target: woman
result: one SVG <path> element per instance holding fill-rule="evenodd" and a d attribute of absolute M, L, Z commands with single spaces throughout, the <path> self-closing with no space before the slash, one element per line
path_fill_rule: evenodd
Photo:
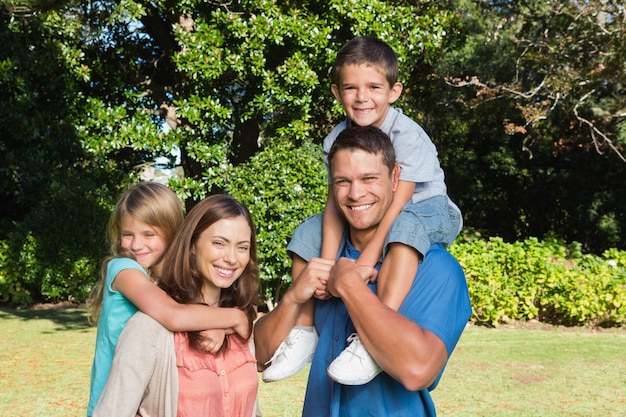
<path fill-rule="evenodd" d="M 191 210 L 163 258 L 159 283 L 171 297 L 180 303 L 202 303 L 217 309 L 223 309 L 224 322 L 213 330 L 209 339 L 204 339 L 199 332 L 171 332 L 140 311 L 128 322 L 118 342 L 110 375 L 92 416 L 133 416 L 154 417 L 193 416 L 254 416 L 258 383 L 255 360 L 248 340 L 241 339 L 236 317 L 242 310 L 248 318 L 247 334 L 251 335 L 252 323 L 255 318 L 258 284 L 255 231 L 250 214 L 246 207 L 231 197 L 224 195 L 214 195 L 202 201 Z M 233 318 L 229 319 L 228 311 L 233 311 Z"/>

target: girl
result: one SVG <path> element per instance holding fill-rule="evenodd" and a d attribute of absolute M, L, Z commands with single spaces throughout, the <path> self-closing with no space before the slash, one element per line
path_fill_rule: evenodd
<path fill-rule="evenodd" d="M 154 283 L 153 278 L 165 251 L 183 220 L 183 214 L 180 202 L 173 191 L 160 183 L 139 183 L 127 191 L 119 200 L 110 218 L 107 233 L 112 255 L 104 260 L 101 272 L 101 279 L 92 291 L 89 302 L 91 316 L 98 324 L 95 352 L 91 373 L 90 396 L 87 415 L 91 415 L 107 379 L 119 335 L 128 320 L 139 309 L 153 318 L 167 328 L 174 331 L 181 330 L 229 329 L 247 338 L 252 330 L 247 317 L 240 309 L 226 309 L 222 311 L 208 306 L 194 305 L 181 305 L 170 297 Z"/>
<path fill-rule="evenodd" d="M 223 344 L 217 343 L 212 346 L 214 353 L 208 353 L 200 347 L 198 332 L 171 332 L 145 314 L 137 313 L 128 323 L 120 338 L 109 377 L 93 416 L 133 417 L 138 414 L 144 417 L 205 416 L 217 417 L 224 416 L 253 416 L 258 385 L 256 362 L 247 339 L 234 334 L 227 335 Z M 245 315 L 250 326 L 255 318 L 258 284 L 255 231 L 250 214 L 246 207 L 231 197 L 224 195 L 214 195 L 202 201 L 192 209 L 164 257 L 160 285 L 175 299 L 183 304 L 198 303 L 217 306 L 217 310 L 240 309 Z"/>

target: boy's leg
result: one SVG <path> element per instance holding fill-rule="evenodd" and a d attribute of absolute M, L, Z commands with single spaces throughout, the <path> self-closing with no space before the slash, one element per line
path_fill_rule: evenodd
<path fill-rule="evenodd" d="M 262 377 L 265 382 L 280 380 L 297 373 L 310 361 L 317 345 L 318 336 L 313 325 L 314 313 L 314 302 L 311 300 L 302 306 L 294 327 L 279 346 L 270 361 L 271 365 L 264 371 Z M 287 249 L 293 256 L 297 256 L 303 260 L 307 260 L 317 256 L 321 253 L 323 216 L 321 213 L 309 218 L 297 228 Z M 292 272 L 292 278 L 296 281 L 304 266 L 297 267 L 294 261 Z"/>
<path fill-rule="evenodd" d="M 263 382 L 270 382 L 283 379 L 298 373 L 306 364 L 310 362 L 317 345 L 318 336 L 313 325 L 314 313 L 314 303 L 312 299 L 302 306 L 294 325 L 287 337 L 283 340 L 270 360 L 271 365 L 266 368 L 262 375 Z M 296 267 L 294 262 L 294 268 L 292 271 L 292 275 L 296 281 L 301 271 Z M 319 222 L 321 225 L 321 217 Z"/>
<path fill-rule="evenodd" d="M 384 304 L 396 311 L 398 310 L 409 292 L 417 271 L 419 258 L 416 250 L 400 243 L 389 244 L 389 249 L 378 275 L 378 296 Z M 334 380 L 345 385 L 361 385 L 370 381 L 383 370 L 380 367 L 367 351 L 356 333 L 349 337 L 350 344 L 330 365 L 327 370 L 328 375 Z M 407 255 L 407 250 L 416 256 Z"/>
<path fill-rule="evenodd" d="M 387 250 L 378 277 L 378 296 L 386 306 L 398 311 L 411 287 L 417 272 L 420 257 L 428 252 L 432 243 L 451 244 L 461 228 L 460 212 L 456 206 L 452 207 L 447 196 L 437 196 L 419 203 L 409 202 L 392 225 L 387 238 Z M 358 335 L 350 336 L 350 344 L 331 364 L 328 369 L 329 376 L 338 382 L 348 385 L 357 385 L 367 383 L 382 371 L 362 344 Z M 405 250 L 411 251 L 409 255 Z"/>
<path fill-rule="evenodd" d="M 264 382 L 271 382 L 280 380 L 296 374 L 310 362 L 317 344 L 318 336 L 313 325 L 313 309 L 314 305 L 313 300 L 309 300 L 306 304 L 303 305 L 294 326 L 287 337 L 282 342 L 271 359 L 271 365 L 263 371 L 262 378 Z"/>
<path fill-rule="evenodd" d="M 396 311 L 398 311 L 403 302 L 410 290 L 417 272 L 419 259 L 418 256 L 412 257 L 403 255 L 402 247 L 409 248 L 405 245 L 400 243 L 391 243 L 385 260 L 381 266 L 378 277 L 378 296 L 385 305 Z M 393 273 L 390 271 L 393 267 Z"/>

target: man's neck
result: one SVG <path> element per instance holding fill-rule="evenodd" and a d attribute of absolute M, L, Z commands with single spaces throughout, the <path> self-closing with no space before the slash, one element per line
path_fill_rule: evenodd
<path fill-rule="evenodd" d="M 355 230 L 349 227 L 348 234 L 348 238 L 352 246 L 356 249 L 361 252 L 365 249 L 375 232 L 375 229 L 369 230 Z"/>

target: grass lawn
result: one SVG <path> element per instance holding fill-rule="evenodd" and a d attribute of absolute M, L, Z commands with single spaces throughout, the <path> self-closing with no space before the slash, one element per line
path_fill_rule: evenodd
<path fill-rule="evenodd" d="M 439 387 L 432 393 L 440 416 L 624 416 L 626 408 L 626 329 L 596 331 L 545 327 L 488 329 L 470 326 L 464 334 L 448 365 Z M 85 311 L 77 309 L 34 310 L 22 311 L 0 309 L 0 416 L 83 416 L 87 403 L 90 369 L 96 330 L 87 324 Z M 276 383 L 260 384 L 259 403 L 265 417 L 300 416 L 306 382 L 306 370 L 296 376 Z"/>

